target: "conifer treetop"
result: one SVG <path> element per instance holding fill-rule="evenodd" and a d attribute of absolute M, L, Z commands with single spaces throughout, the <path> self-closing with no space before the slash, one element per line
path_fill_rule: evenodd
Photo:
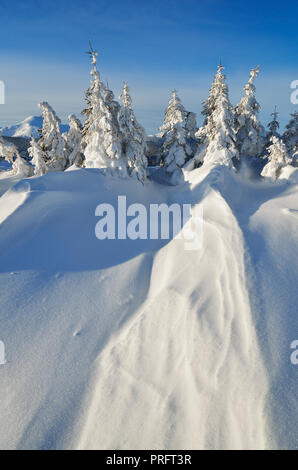
<path fill-rule="evenodd" d="M 128 83 L 126 82 L 124 82 L 123 87 L 123 89 L 121 94 L 119 98 L 122 99 L 123 105 L 124 106 L 128 108 L 131 108 L 132 104 L 132 102 L 129 92 L 130 94 L 130 88 L 129 90 Z"/>
<path fill-rule="evenodd" d="M 265 131 L 259 120 L 258 114 L 260 110 L 260 106 L 255 97 L 256 87 L 255 89 L 254 81 L 257 77 L 259 73 L 260 65 L 250 70 L 250 76 L 248 81 L 244 87 L 245 95 L 244 95 L 235 109 L 235 124 L 237 135 L 237 146 L 240 156 L 261 156 L 265 143 L 264 135 L 265 137 Z"/>
<path fill-rule="evenodd" d="M 274 136 L 275 136 L 279 137 L 278 130 L 280 126 L 278 119 L 278 116 L 279 114 L 277 110 L 277 106 L 275 105 L 274 111 L 271 113 L 272 119 L 267 126 L 269 130 L 269 137 Z"/>
<path fill-rule="evenodd" d="M 224 73 L 223 74 L 224 67 L 221 63 L 217 67 L 217 73 L 216 73 L 210 89 L 209 91 L 209 95 L 207 99 L 203 104 L 203 109 L 202 114 L 205 118 L 204 125 L 206 125 L 209 116 L 211 115 L 215 108 L 215 102 L 219 95 L 223 93 L 227 96 L 228 94 L 228 88 L 226 84 L 226 77 Z"/>
<path fill-rule="evenodd" d="M 255 79 L 256 78 L 257 78 L 260 71 L 260 65 L 258 65 L 258 66 L 250 70 L 250 77 L 248 81 L 249 84 L 252 84 Z"/>
<path fill-rule="evenodd" d="M 90 56 L 92 65 L 94 65 L 94 69 L 95 68 L 97 67 L 97 63 L 98 51 L 93 49 L 91 41 L 89 39 L 89 43 L 90 49 L 85 53 L 88 54 Z"/>

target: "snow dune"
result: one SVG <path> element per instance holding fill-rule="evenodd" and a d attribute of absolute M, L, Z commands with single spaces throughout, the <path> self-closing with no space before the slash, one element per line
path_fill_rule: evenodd
<path fill-rule="evenodd" d="M 0 260 L 1 299 L 0 304 L 1 339 L 6 345 L 7 364 L 0 367 L 0 448 L 5 449 L 208 449 L 296 448 L 297 441 L 297 371 L 290 361 L 290 343 L 297 338 L 298 233 L 297 228 L 298 186 L 284 182 L 273 185 L 249 182 L 223 168 L 204 167 L 189 173 L 189 182 L 179 187 L 166 187 L 153 182 L 142 187 L 138 182 L 109 180 L 94 169 L 50 174 L 20 182 L 0 198 Z M 202 251 L 184 251 L 184 240 L 120 240 L 98 241 L 94 235 L 96 206 L 101 202 L 116 204 L 117 195 L 126 195 L 128 203 L 177 202 L 204 205 L 204 241 Z"/>

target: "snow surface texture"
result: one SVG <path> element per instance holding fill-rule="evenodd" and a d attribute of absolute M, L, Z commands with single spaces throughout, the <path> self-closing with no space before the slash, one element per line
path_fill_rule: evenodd
<path fill-rule="evenodd" d="M 297 368 L 290 363 L 290 343 L 297 338 L 298 270 L 298 185 L 286 182 L 252 182 L 226 168 L 205 166 L 187 174 L 188 182 L 178 187 L 167 187 L 151 181 L 143 186 L 137 181 L 114 180 L 100 175 L 100 170 L 92 169 L 52 173 L 18 182 L 4 172 L 0 173 L 0 191 L 8 191 L 0 197 L 0 272 L 1 294 L 0 302 L 1 340 L 5 342 L 7 363 L 0 366 L 0 449 L 208 449 L 297 448 Z M 180 202 L 204 205 L 204 242 L 201 251 L 184 251 L 184 240 L 119 240 L 99 241 L 94 236 L 96 206 L 102 202 L 116 203 L 118 195 L 127 195 L 127 203 Z"/>
<path fill-rule="evenodd" d="M 3 136 L 16 137 L 23 137 L 28 139 L 32 137 L 39 138 L 39 134 L 38 130 L 42 128 L 43 122 L 43 118 L 40 116 L 30 116 L 26 118 L 26 119 L 19 123 L 14 125 L 5 127 L 1 129 Z M 61 124 L 61 132 L 66 132 L 69 130 L 69 126 L 65 124 Z"/>

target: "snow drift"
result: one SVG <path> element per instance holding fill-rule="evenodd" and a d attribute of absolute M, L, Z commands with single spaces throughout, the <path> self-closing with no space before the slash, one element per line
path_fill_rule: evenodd
<path fill-rule="evenodd" d="M 188 182 L 178 187 L 167 187 L 151 181 L 143 187 L 139 182 L 114 180 L 102 176 L 99 170 L 81 170 L 50 174 L 25 180 L 11 187 L 0 199 L 1 296 L 0 301 L 1 339 L 6 345 L 7 364 L 0 367 L 1 380 L 0 385 L 0 448 L 5 449 L 241 449 L 295 448 L 297 444 L 297 371 L 290 361 L 290 343 L 297 338 L 298 220 L 298 185 L 281 181 L 276 184 L 246 181 L 228 169 L 205 166 L 188 174 Z M 126 195 L 128 203 L 140 202 L 148 207 L 150 203 L 174 202 L 204 205 L 204 249 L 194 252 L 184 251 L 183 240 L 97 240 L 94 235 L 96 206 L 103 201 L 116 205 L 118 195 Z M 6 189 L 16 181 L 4 181 L 2 173 L 2 187 Z"/>

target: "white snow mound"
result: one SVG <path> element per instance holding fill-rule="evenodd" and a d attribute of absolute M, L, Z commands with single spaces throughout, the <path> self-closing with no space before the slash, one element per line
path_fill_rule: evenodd
<path fill-rule="evenodd" d="M 205 166 L 188 174 L 188 182 L 178 187 L 168 187 L 149 182 L 143 186 L 136 181 L 111 180 L 94 169 L 52 173 L 18 183 L 0 198 L 0 272 L 1 294 L 0 300 L 1 340 L 5 343 L 7 364 L 0 366 L 0 448 L 5 449 L 248 449 L 293 448 L 297 447 L 297 371 L 290 361 L 290 343 L 297 338 L 298 223 L 298 185 L 279 182 L 275 184 L 246 182 L 227 168 Z M 183 240 L 97 240 L 94 234 L 96 206 L 102 202 L 116 205 L 118 195 L 126 195 L 128 204 L 139 202 L 148 207 L 150 203 L 179 203 L 204 204 L 204 247 L 198 251 L 185 251 Z"/>

